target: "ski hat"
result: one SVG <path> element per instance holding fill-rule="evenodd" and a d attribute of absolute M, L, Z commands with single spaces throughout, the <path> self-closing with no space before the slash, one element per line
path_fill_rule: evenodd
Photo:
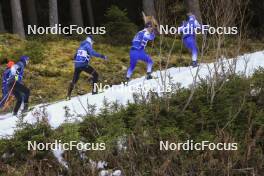
<path fill-rule="evenodd" d="M 15 63 L 12 61 L 8 61 L 7 66 L 7 68 L 11 68 Z"/>
<path fill-rule="evenodd" d="M 89 35 L 86 39 L 86 41 L 90 43 L 91 44 L 95 43 L 94 42 L 93 36 Z"/>
<path fill-rule="evenodd" d="M 29 56 L 24 56 L 26 55 L 20 57 L 20 61 L 26 63 L 24 64 L 28 64 L 29 58 Z"/>
<path fill-rule="evenodd" d="M 195 20 L 196 18 L 194 14 L 190 12 L 188 13 L 187 14 L 188 20 Z"/>
<path fill-rule="evenodd" d="M 152 23 L 151 22 L 147 22 L 145 25 L 145 28 L 153 27 Z"/>

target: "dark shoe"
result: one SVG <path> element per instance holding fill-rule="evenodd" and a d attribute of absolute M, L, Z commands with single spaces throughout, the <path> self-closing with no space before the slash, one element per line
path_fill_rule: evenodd
<path fill-rule="evenodd" d="M 198 62 L 197 61 L 193 61 L 192 63 L 192 67 L 197 67 L 198 66 Z"/>
<path fill-rule="evenodd" d="M 17 112 L 13 112 L 13 116 L 17 116 Z"/>
<path fill-rule="evenodd" d="M 150 74 L 152 73 L 147 73 L 146 79 L 148 80 L 153 79 L 152 75 Z"/>

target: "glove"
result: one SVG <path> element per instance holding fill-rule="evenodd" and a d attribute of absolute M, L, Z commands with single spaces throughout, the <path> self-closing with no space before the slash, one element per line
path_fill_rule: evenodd
<path fill-rule="evenodd" d="M 103 55 L 102 54 L 102 58 L 105 60 L 108 60 L 108 57 Z"/>
<path fill-rule="evenodd" d="M 15 81 L 18 81 L 19 80 L 19 76 L 17 75 L 15 75 Z"/>

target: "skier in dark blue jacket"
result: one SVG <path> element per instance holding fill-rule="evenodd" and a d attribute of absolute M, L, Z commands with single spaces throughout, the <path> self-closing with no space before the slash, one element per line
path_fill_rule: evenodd
<path fill-rule="evenodd" d="M 9 79 L 8 79 L 10 76 L 11 72 L 11 68 L 15 63 L 13 61 L 9 61 L 5 70 L 2 76 L 2 96 L 0 104 L 1 109 L 5 104 L 8 98 L 9 93 L 8 86 Z"/>
<path fill-rule="evenodd" d="M 196 42 L 196 36 L 195 31 L 197 28 L 201 28 L 201 26 L 197 20 L 196 19 L 195 15 L 191 14 L 193 13 L 188 13 L 187 16 L 188 16 L 188 20 L 183 22 L 182 26 L 180 28 L 180 32 L 184 33 L 182 38 L 184 45 L 192 54 L 192 65 L 193 67 L 197 67 L 198 65 L 197 56 L 198 58 L 198 48 Z"/>
<path fill-rule="evenodd" d="M 107 57 L 101 54 L 100 54 L 93 50 L 93 45 L 94 41 L 92 36 L 88 36 L 85 41 L 82 42 L 77 50 L 77 51 L 74 57 L 75 66 L 74 73 L 72 81 L 69 86 L 68 91 L 67 98 L 70 99 L 72 91 L 74 88 L 79 79 L 80 74 L 83 70 L 84 71 L 87 73 L 92 75 L 92 84 L 93 88 L 92 90 L 92 94 L 96 94 L 97 92 L 96 88 L 95 90 L 95 85 L 98 81 L 98 74 L 95 69 L 91 66 L 89 64 L 90 59 L 93 57 L 97 57 L 101 58 L 105 60 L 107 59 Z"/>
<path fill-rule="evenodd" d="M 27 111 L 28 109 L 28 105 L 30 93 L 30 91 L 23 83 L 24 69 L 28 63 L 29 61 L 29 57 L 27 56 L 21 56 L 20 59 L 20 61 L 18 62 L 9 69 L 4 72 L 3 79 L 2 89 L 4 96 L 12 94 L 14 95 L 17 101 L 13 111 L 13 115 L 17 115 L 19 109 L 23 101 L 24 103 L 24 107 L 22 111 L 23 112 Z"/>

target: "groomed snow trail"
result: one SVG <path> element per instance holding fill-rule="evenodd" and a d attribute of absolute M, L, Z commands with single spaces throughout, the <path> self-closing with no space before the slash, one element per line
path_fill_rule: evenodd
<path fill-rule="evenodd" d="M 80 117 L 87 114 L 87 104 L 94 105 L 96 106 L 96 112 L 98 113 L 103 106 L 103 103 L 105 99 L 109 102 L 117 102 L 121 104 L 126 105 L 128 101 L 133 103 L 133 93 L 138 92 L 139 88 L 135 92 L 135 88 L 145 87 L 146 89 L 151 88 L 156 90 L 160 90 L 163 87 L 161 83 L 161 78 L 167 77 L 166 84 L 175 83 L 180 83 L 182 87 L 186 87 L 186 88 L 192 84 L 196 73 L 198 68 L 186 67 L 178 67 L 176 68 L 171 68 L 164 71 L 157 71 L 153 73 L 153 76 L 158 78 L 157 79 L 145 80 L 145 77 L 138 78 L 130 81 L 127 87 L 121 84 L 112 86 L 112 88 L 108 89 L 102 93 L 95 95 L 91 95 L 91 93 L 82 96 L 74 97 L 68 101 L 61 101 L 56 103 L 52 103 L 48 105 L 43 107 L 43 104 L 38 105 L 33 108 L 33 110 L 28 113 L 24 120 L 30 123 L 36 122 L 36 117 L 33 115 L 35 112 L 45 108 L 48 118 L 50 124 L 53 128 L 57 128 L 64 122 L 66 118 L 65 113 L 65 107 L 68 107 L 69 111 L 68 112 L 73 115 L 73 119 L 80 119 Z M 204 64 L 200 64 L 198 75 L 199 78 L 205 78 L 209 76 L 211 72 L 214 72 L 215 65 L 220 65 L 219 62 L 223 62 L 225 70 L 228 70 L 229 66 L 236 60 L 236 73 L 245 72 L 249 77 L 258 67 L 264 67 L 264 51 L 259 51 L 261 52 L 257 52 L 240 56 L 235 59 L 231 59 L 220 61 L 217 63 Z M 11 113 L 0 116 L 0 136 L 12 135 L 14 132 L 18 118 L 14 116 L 13 117 Z M 133 88 L 134 91 L 129 91 Z"/>

